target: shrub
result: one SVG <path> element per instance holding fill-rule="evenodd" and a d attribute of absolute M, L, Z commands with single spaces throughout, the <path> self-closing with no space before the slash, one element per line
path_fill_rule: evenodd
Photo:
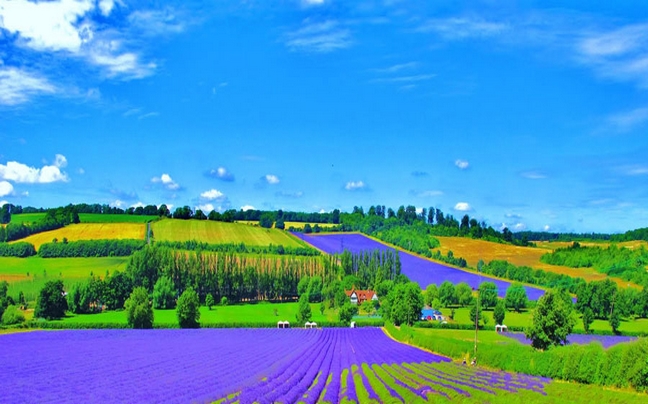
<path fill-rule="evenodd" d="M 179 325 L 182 328 L 199 328 L 200 313 L 199 308 L 200 304 L 198 294 L 191 288 L 187 288 L 178 299 L 176 311 Z"/>
<path fill-rule="evenodd" d="M 25 318 L 22 312 L 18 308 L 18 307 L 14 305 L 9 305 L 6 309 L 2 315 L 1 320 L 2 325 L 12 325 L 21 323 L 25 321 Z"/>
<path fill-rule="evenodd" d="M 215 305 L 215 301 L 213 295 L 210 293 L 209 292 L 206 296 L 205 301 L 205 305 L 209 308 L 207 309 L 211 310 L 211 307 Z"/>
<path fill-rule="evenodd" d="M 139 329 L 152 328 L 154 320 L 154 314 L 149 299 L 147 290 L 143 287 L 138 287 L 133 290 L 130 296 L 126 301 L 124 305 L 127 316 L 128 325 L 133 328 Z"/>

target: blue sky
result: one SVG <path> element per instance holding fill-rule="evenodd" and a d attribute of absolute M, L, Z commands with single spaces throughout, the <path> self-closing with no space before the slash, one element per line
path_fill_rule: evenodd
<path fill-rule="evenodd" d="M 140 204 L 161 204 L 218 210 L 247 208 L 310 211 L 350 210 L 356 205 L 436 207 L 459 218 L 465 213 L 499 229 L 591 232 L 619 232 L 648 225 L 648 8 L 636 2 L 479 2 L 288 0 L 281 1 L 133 2 L 122 0 L 31 2 L 24 0 L 0 0 L 0 201 L 28 206 L 51 207 L 80 202 L 110 204 L 124 208 Z"/>

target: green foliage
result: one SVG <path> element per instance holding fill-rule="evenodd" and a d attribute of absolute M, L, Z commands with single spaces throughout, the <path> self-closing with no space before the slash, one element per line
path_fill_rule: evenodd
<path fill-rule="evenodd" d="M 504 321 L 506 313 L 506 308 L 505 301 L 501 299 L 498 299 L 493 312 L 493 319 L 495 323 L 500 325 L 504 324 Z"/>
<path fill-rule="evenodd" d="M 149 300 L 148 291 L 143 287 L 136 287 L 130 295 L 130 296 L 126 301 L 124 305 L 127 317 L 127 322 L 130 327 L 137 329 L 153 328 L 154 316 L 153 310 Z"/>
<path fill-rule="evenodd" d="M 620 331 L 618 331 L 620 324 L 620 315 L 618 310 L 613 310 L 611 315 L 610 316 L 609 323 L 612 329 L 613 333 L 617 334 Z"/>
<path fill-rule="evenodd" d="M 498 291 L 497 287 L 493 281 L 487 281 L 480 284 L 479 289 L 479 295 L 481 306 L 486 309 L 493 307 L 497 304 L 498 300 Z"/>
<path fill-rule="evenodd" d="M 383 316 L 391 321 L 396 325 L 405 324 L 411 325 L 420 319 L 421 311 L 424 306 L 424 301 L 421 289 L 417 283 L 413 282 L 397 284 L 382 301 L 382 310 Z"/>
<path fill-rule="evenodd" d="M 34 222 L 28 224 L 24 223 L 10 223 L 5 227 L 0 226 L 0 242 L 7 241 L 12 241 L 24 238 L 30 235 L 60 228 L 73 223 L 79 223 L 78 213 L 73 205 L 47 210 L 45 216 Z"/>
<path fill-rule="evenodd" d="M 527 266 L 516 266 L 506 261 L 500 260 L 494 260 L 482 266 L 482 272 L 496 277 L 525 283 L 553 288 L 559 287 L 567 289 L 572 293 L 576 293 L 577 289 L 583 284 L 585 284 L 585 280 L 581 278 L 573 278 L 567 275 L 546 271 L 539 269 L 535 270 Z"/>
<path fill-rule="evenodd" d="M 207 309 L 211 310 L 211 307 L 215 305 L 215 301 L 213 295 L 210 293 L 209 292 L 206 296 L 205 301 L 205 305 L 209 308 Z"/>
<path fill-rule="evenodd" d="M 220 301 L 220 306 L 228 306 L 229 304 L 229 299 L 225 296 L 223 296 Z"/>
<path fill-rule="evenodd" d="M 357 314 L 358 310 L 357 306 L 347 302 L 343 306 L 339 308 L 338 315 L 339 321 L 345 325 L 349 325 L 353 317 L 353 316 Z"/>
<path fill-rule="evenodd" d="M 108 310 L 118 310 L 124 308 L 124 303 L 129 296 L 133 289 L 132 280 L 123 272 L 115 272 L 104 281 L 104 293 L 103 300 Z"/>
<path fill-rule="evenodd" d="M 98 257 L 121 256 L 130 256 L 136 251 L 141 249 L 146 245 L 146 241 L 133 239 L 110 239 L 108 240 L 83 240 L 70 242 L 54 243 L 44 243 L 39 248 L 38 255 L 44 258 L 65 257 L 75 258 L 80 257 Z"/>
<path fill-rule="evenodd" d="M 636 249 L 632 249 L 618 246 L 613 244 L 606 248 L 596 247 L 585 247 L 576 242 L 572 246 L 557 249 L 550 253 L 544 254 L 541 258 L 541 262 L 547 263 L 553 265 L 562 265 L 575 268 L 590 267 L 609 276 L 616 276 L 628 281 L 634 282 L 638 284 L 645 284 L 648 280 L 648 273 L 646 273 L 645 268 L 648 263 L 648 250 L 642 246 Z"/>
<path fill-rule="evenodd" d="M 299 324 L 303 324 L 311 320 L 312 314 L 311 308 L 309 304 L 309 296 L 306 294 L 302 294 L 299 299 L 298 311 L 296 315 L 296 319 Z"/>
<path fill-rule="evenodd" d="M 370 300 L 366 300 L 361 304 L 361 308 L 363 312 L 364 312 L 368 315 L 373 315 L 376 309 L 375 302 L 376 301 Z"/>
<path fill-rule="evenodd" d="M 307 293 L 311 302 L 318 302 L 322 301 L 322 276 L 314 276 L 310 278 L 307 290 Z"/>
<path fill-rule="evenodd" d="M 448 307 L 456 302 L 455 286 L 449 281 L 444 281 L 441 285 L 439 289 L 439 299 L 444 307 Z"/>
<path fill-rule="evenodd" d="M 507 308 L 512 309 L 518 312 L 522 309 L 527 307 L 528 301 L 526 290 L 522 284 L 518 283 L 512 283 L 506 291 L 505 302 Z"/>
<path fill-rule="evenodd" d="M 424 293 L 424 301 L 426 306 L 432 307 L 436 309 L 440 309 L 440 305 L 439 307 L 434 306 L 434 301 L 439 298 L 438 297 L 439 294 L 437 285 L 435 284 L 432 284 L 428 285 Z M 381 296 L 380 293 L 379 296 Z"/>
<path fill-rule="evenodd" d="M 583 312 L 582 319 L 583 327 L 586 333 L 589 333 L 589 330 L 590 326 L 594 320 L 594 315 L 592 311 L 589 307 L 586 307 L 584 311 Z"/>
<path fill-rule="evenodd" d="M 64 294 L 64 286 L 62 280 L 55 280 L 53 281 L 48 281 L 39 293 L 34 313 L 34 318 L 44 318 L 49 320 L 63 318 L 68 307 Z"/>
<path fill-rule="evenodd" d="M 544 350 L 554 345 L 566 344 L 568 334 L 572 331 L 575 321 L 572 315 L 572 305 L 570 297 L 554 290 L 549 290 L 538 301 L 537 305 L 533 314 L 533 319 L 531 327 L 526 330 L 525 334 L 532 342 L 532 346 L 537 349 Z"/>
<path fill-rule="evenodd" d="M 207 251 L 223 253 L 252 254 L 268 254 L 285 255 L 308 256 L 317 256 L 322 254 L 316 249 L 307 245 L 298 247 L 292 246 L 285 246 L 281 244 L 259 245 L 252 245 L 241 243 L 226 243 L 212 244 L 204 242 L 200 242 L 195 240 L 188 240 L 186 241 L 156 241 L 155 244 L 158 247 L 165 247 L 173 249 L 196 251 Z"/>
<path fill-rule="evenodd" d="M 459 304 L 464 307 L 470 305 L 473 299 L 472 292 L 472 288 L 468 284 L 464 282 L 459 282 L 455 287 L 455 296 L 454 300 Z"/>
<path fill-rule="evenodd" d="M 88 281 L 75 285 L 69 293 L 67 297 L 69 310 L 70 310 L 76 314 L 83 314 L 94 313 L 102 311 L 102 300 L 106 293 L 105 283 L 99 278 L 92 277 Z"/>
<path fill-rule="evenodd" d="M 170 278 L 166 276 L 161 276 L 157 281 L 154 286 L 153 291 L 153 308 L 158 309 L 173 309 L 176 304 L 175 300 L 176 294 L 176 290 Z"/>
<path fill-rule="evenodd" d="M 14 305 L 9 305 L 0 316 L 1 320 L 0 321 L 3 325 L 13 325 L 21 323 L 25 321 L 25 317 L 18 307 Z"/>
<path fill-rule="evenodd" d="M 483 315 L 481 303 L 478 299 L 473 299 L 470 309 L 469 317 L 473 323 L 473 324 L 477 323 L 478 325 L 482 325 L 482 323 L 485 323 L 485 318 Z"/>
<path fill-rule="evenodd" d="M 271 212 L 267 212 L 262 214 L 259 220 L 259 225 L 264 228 L 272 228 L 272 226 L 274 222 L 274 216 Z"/>
<path fill-rule="evenodd" d="M 200 310 L 199 312 L 200 303 L 198 295 L 192 288 L 188 288 L 179 296 L 176 311 L 179 326 L 182 328 L 199 328 L 200 326 L 199 319 L 200 321 Z"/>
<path fill-rule="evenodd" d="M 10 244 L 8 243 L 0 242 L 0 257 L 14 257 L 25 258 L 31 256 L 36 255 L 36 251 L 34 246 L 30 243 L 24 242 L 19 242 Z"/>

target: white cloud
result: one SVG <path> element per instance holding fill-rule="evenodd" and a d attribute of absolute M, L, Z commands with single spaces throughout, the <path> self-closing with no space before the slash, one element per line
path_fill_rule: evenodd
<path fill-rule="evenodd" d="M 435 19 L 429 20 L 418 29 L 420 32 L 434 32 L 446 39 L 453 40 L 460 40 L 477 37 L 487 37 L 497 35 L 509 29 L 507 24 L 486 21 L 482 19 L 474 18 L 458 18 L 455 17 L 446 19 Z"/>
<path fill-rule="evenodd" d="M 526 230 L 526 225 L 523 223 L 518 222 L 513 226 L 513 230 L 516 231 L 522 231 Z"/>
<path fill-rule="evenodd" d="M 458 158 L 455 162 L 455 166 L 462 170 L 469 168 L 469 162 L 465 160 L 459 159 Z"/>
<path fill-rule="evenodd" d="M 197 210 L 201 210 L 204 212 L 202 213 L 208 214 L 212 211 L 215 210 L 214 205 L 210 203 L 205 204 L 199 205 L 194 208 Z"/>
<path fill-rule="evenodd" d="M 629 166 L 626 166 L 619 168 L 623 175 L 634 176 L 648 175 L 648 166 L 644 165 L 633 165 Z"/>
<path fill-rule="evenodd" d="M 156 183 L 160 183 L 165 187 L 170 190 L 176 190 L 180 188 L 180 185 L 175 182 L 168 174 L 164 173 L 159 177 L 153 177 L 150 182 Z"/>
<path fill-rule="evenodd" d="M 548 224 L 544 226 L 543 229 L 546 233 L 547 232 L 551 230 L 551 228 Z"/>
<path fill-rule="evenodd" d="M 417 68 L 420 64 L 417 62 L 407 62 L 409 63 L 405 63 L 393 65 L 385 68 L 376 69 L 377 72 L 381 73 L 390 74 L 399 72 L 402 70 L 408 70 Z"/>
<path fill-rule="evenodd" d="M 241 206 L 240 210 L 241 208 L 242 211 L 255 210 L 257 209 L 253 206 L 251 205 L 244 205 L 245 206 Z"/>
<path fill-rule="evenodd" d="M 544 174 L 540 172 L 536 171 L 528 171 L 520 174 L 523 177 L 529 179 L 537 180 L 538 179 L 544 179 L 548 177 Z"/>
<path fill-rule="evenodd" d="M 162 10 L 138 10 L 130 14 L 128 18 L 132 25 L 145 33 L 152 35 L 161 35 L 169 33 L 179 33 L 184 31 L 184 25 L 176 18 L 176 14 L 174 10 L 170 8 L 166 8 Z"/>
<path fill-rule="evenodd" d="M 225 195 L 220 191 L 216 189 L 211 189 L 211 190 L 201 193 L 200 196 L 201 198 L 207 200 L 211 200 L 222 199 Z"/>
<path fill-rule="evenodd" d="M 361 190 L 366 188 L 366 184 L 362 181 L 350 181 L 345 185 L 345 189 L 351 191 Z"/>
<path fill-rule="evenodd" d="M 465 212 L 466 211 L 471 211 L 472 209 L 472 207 L 468 204 L 470 203 L 463 202 L 459 202 L 455 205 L 454 210 L 459 211 Z"/>
<path fill-rule="evenodd" d="M 321 5 L 325 3 L 325 0 L 301 0 L 301 3 L 306 6 L 317 6 Z"/>
<path fill-rule="evenodd" d="M 281 181 L 279 179 L 276 175 L 268 174 L 264 176 L 263 179 L 267 183 L 273 185 L 277 184 Z"/>
<path fill-rule="evenodd" d="M 1 200 L 3 201 L 0 201 L 0 207 L 1 207 L 9 203 L 9 202 L 5 200 Z"/>
<path fill-rule="evenodd" d="M 235 180 L 235 178 L 233 174 L 226 168 L 222 166 L 221 166 L 216 169 L 212 169 L 208 174 L 210 176 L 221 180 L 224 181 L 230 182 Z"/>
<path fill-rule="evenodd" d="M 13 68 L 0 68 L 0 104 L 9 105 L 16 105 L 28 101 L 30 97 L 41 94 L 51 94 L 56 92 L 56 88 L 44 78 L 38 77 L 21 69 Z"/>
<path fill-rule="evenodd" d="M 129 206 L 132 208 L 145 207 L 146 205 L 140 201 L 139 201 L 136 203 Z"/>
<path fill-rule="evenodd" d="M 78 173 L 82 175 L 85 174 L 85 170 L 83 168 L 79 168 L 78 171 Z"/>
<path fill-rule="evenodd" d="M 0 197 L 2 197 L 13 194 L 14 190 L 14 188 L 12 184 L 7 181 L 0 181 Z"/>
<path fill-rule="evenodd" d="M 145 64 L 140 63 L 138 54 L 130 52 L 119 54 L 111 49 L 114 47 L 118 49 L 118 42 L 111 41 L 109 46 L 100 46 L 95 49 L 89 54 L 89 58 L 92 63 L 106 68 L 108 77 L 112 77 L 121 76 L 125 78 L 143 78 L 149 76 L 153 73 L 157 66 L 156 64 L 152 62 Z"/>
<path fill-rule="evenodd" d="M 30 167 L 24 164 L 14 161 L 10 161 L 5 165 L 0 164 L 0 179 L 11 181 L 18 183 L 40 183 L 67 182 L 69 179 L 66 173 L 60 170 L 67 165 L 67 161 L 65 157 L 57 154 L 54 165 L 46 165 L 41 168 Z"/>
<path fill-rule="evenodd" d="M 610 125 L 616 130 L 621 132 L 625 132 L 641 126 L 648 121 L 648 107 L 643 107 L 641 108 L 637 108 L 630 111 L 616 114 L 609 116 L 607 120 Z"/>
<path fill-rule="evenodd" d="M 102 15 L 107 16 L 109 16 L 115 5 L 115 1 L 113 0 L 99 0 L 98 5 L 101 11 Z"/>
<path fill-rule="evenodd" d="M 109 204 L 110 207 L 117 208 L 123 208 L 125 204 L 124 202 L 118 199 Z"/>
<path fill-rule="evenodd" d="M 429 197 L 436 197 L 444 194 L 442 193 L 444 192 L 437 190 L 425 190 L 427 191 L 422 191 L 414 194 L 418 197 L 424 198 Z"/>
<path fill-rule="evenodd" d="M 287 35 L 286 46 L 291 50 L 321 53 L 325 53 L 347 48 L 351 46 L 350 31 L 346 28 L 342 28 L 337 21 L 328 20 L 324 22 L 314 23 L 307 21 L 302 28 Z"/>
<path fill-rule="evenodd" d="M 39 51 L 47 50 L 54 51 L 66 50 L 75 53 L 79 51 L 82 45 L 87 38 L 82 28 L 77 26 L 79 19 L 95 7 L 94 0 L 66 0 L 42 2 L 34 2 L 23 0 L 17 0 L 9 1 L 5 0 L 0 3 L 0 26 L 13 34 L 19 34 L 24 45 Z"/>

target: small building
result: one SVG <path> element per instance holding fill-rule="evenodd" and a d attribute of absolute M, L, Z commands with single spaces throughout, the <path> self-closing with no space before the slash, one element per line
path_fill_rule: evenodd
<path fill-rule="evenodd" d="M 499 325 L 499 324 L 495 326 L 496 333 L 497 332 L 506 332 L 508 331 L 508 327 L 505 325 Z"/>
<path fill-rule="evenodd" d="M 349 291 L 345 290 L 345 294 L 349 297 L 351 304 L 355 304 L 357 305 L 361 304 L 365 301 L 369 300 L 376 301 L 378 300 L 378 296 L 374 291 L 370 290 L 358 290 L 354 287 Z"/>
<path fill-rule="evenodd" d="M 445 320 L 445 319 L 440 311 L 432 308 L 424 308 L 421 312 L 421 318 L 419 318 L 423 321 L 440 320 Z"/>
<path fill-rule="evenodd" d="M 290 322 L 288 321 L 278 321 L 277 324 L 277 328 L 290 328 Z"/>
<path fill-rule="evenodd" d="M 308 329 L 317 328 L 317 323 L 315 322 L 311 322 L 307 321 L 305 324 L 304 328 Z"/>

